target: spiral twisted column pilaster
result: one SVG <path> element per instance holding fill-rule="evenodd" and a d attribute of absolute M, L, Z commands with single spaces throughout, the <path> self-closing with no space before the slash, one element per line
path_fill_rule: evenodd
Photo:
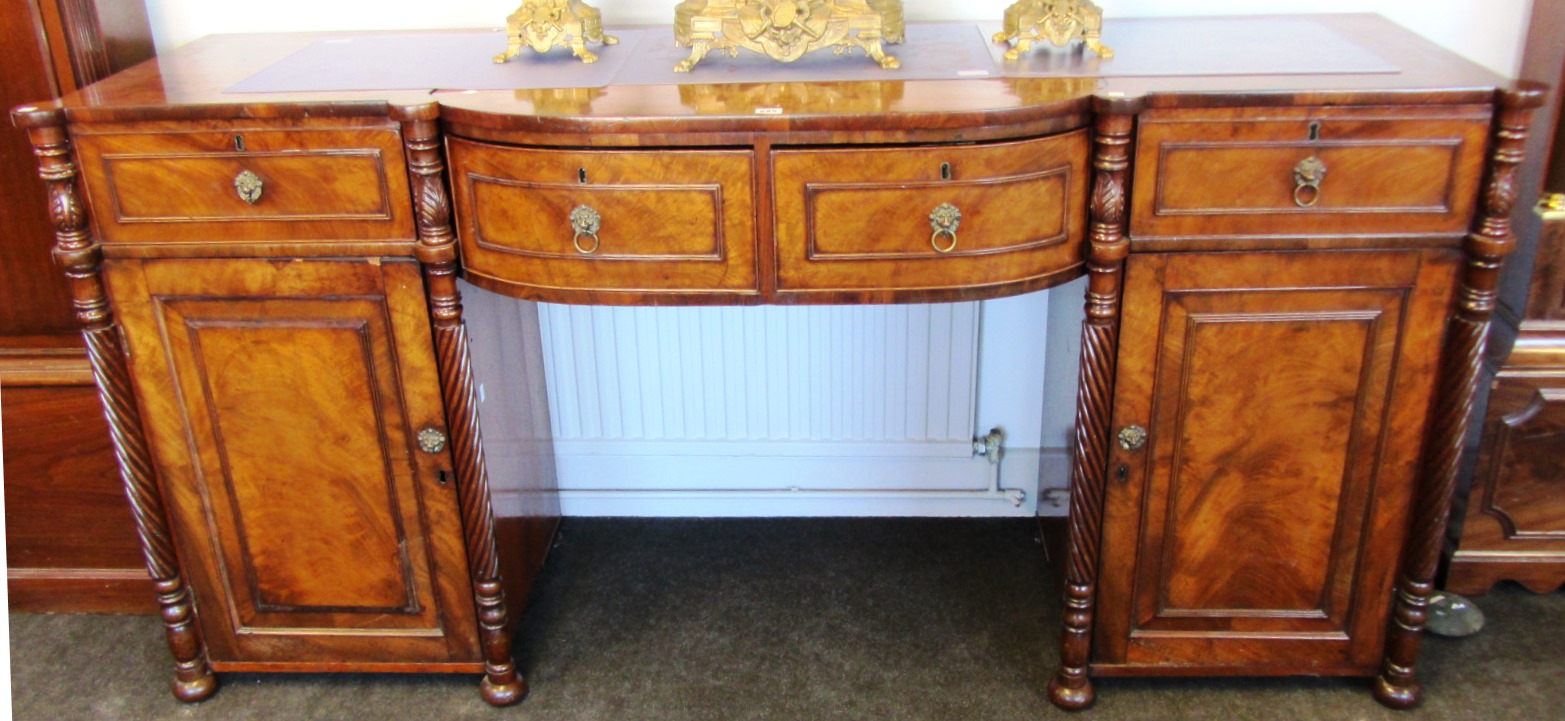
<path fill-rule="evenodd" d="M 180 701 L 195 702 L 207 699 L 218 689 L 197 621 L 193 597 L 181 571 L 157 475 L 143 427 L 118 326 L 114 319 L 101 275 L 102 251 L 89 234 L 87 214 L 76 189 L 77 168 L 71 156 L 70 143 L 58 110 L 16 115 L 18 124 L 27 128 L 47 191 L 49 212 L 56 238 L 53 256 L 69 280 L 76 316 L 82 327 L 89 361 L 106 418 L 124 490 L 130 506 L 148 572 L 154 586 L 169 649 L 175 661 L 175 675 L 171 683 L 172 692 Z"/>
<path fill-rule="evenodd" d="M 1515 247 L 1510 218 L 1516 204 L 1518 167 L 1525 158 L 1524 149 L 1533 110 L 1541 104 L 1544 93 L 1540 86 L 1526 85 L 1499 94 L 1489 165 L 1477 222 L 1464 245 L 1466 260 L 1441 359 L 1439 384 L 1420 466 L 1409 535 L 1397 584 L 1383 666 L 1374 686 L 1375 698 L 1388 707 L 1408 708 L 1417 704 L 1422 696 L 1415 669 L 1460 467 L 1463 447 L 1470 426 L 1491 319 L 1496 304 L 1499 274 L 1504 259 Z"/>
<path fill-rule="evenodd" d="M 1126 232 L 1129 154 L 1134 124 L 1133 110 L 1100 105 L 1095 125 L 1090 241 L 1086 263 L 1089 277 L 1078 386 L 1069 509 L 1069 545 L 1067 553 L 1060 668 L 1049 684 L 1049 697 L 1056 706 L 1069 710 L 1087 709 L 1094 701 L 1094 690 L 1088 674 L 1094 617 L 1115 360 L 1118 338 L 1124 262 L 1129 250 Z"/>
<path fill-rule="evenodd" d="M 425 117 L 416 116 L 403 121 L 403 134 L 419 235 L 416 253 L 423 269 L 431 319 L 468 560 L 486 672 L 479 691 L 489 704 L 502 707 L 519 701 L 527 695 L 526 681 L 517 673 L 512 652 L 512 630 L 498 563 L 494 516 L 480 430 L 476 389 L 466 326 L 463 321 L 460 292 L 456 286 L 457 258 L 445 168 L 437 122 L 432 112 L 424 111 Z"/>

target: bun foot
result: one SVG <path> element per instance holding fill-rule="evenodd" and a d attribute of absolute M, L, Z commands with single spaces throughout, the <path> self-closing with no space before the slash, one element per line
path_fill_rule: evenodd
<path fill-rule="evenodd" d="M 1050 683 L 1048 689 L 1050 701 L 1058 708 L 1069 711 L 1080 711 L 1090 708 L 1095 700 L 1095 692 L 1091 681 L 1084 677 L 1076 678 L 1063 678 L 1056 676 Z"/>
<path fill-rule="evenodd" d="M 1392 709 L 1403 710 L 1410 709 L 1418 705 L 1421 699 L 1421 689 L 1416 682 L 1409 682 L 1405 685 L 1399 685 L 1395 684 L 1382 675 L 1376 678 L 1374 685 L 1374 697 L 1381 704 Z"/>
<path fill-rule="evenodd" d="M 500 707 L 508 706 L 521 701 L 527 696 L 529 689 L 524 679 L 514 676 L 507 682 L 497 683 L 493 681 L 492 677 L 486 676 L 480 684 L 480 694 L 482 699 L 491 706 Z"/>
<path fill-rule="evenodd" d="M 196 703 L 204 701 L 211 697 L 216 691 L 218 687 L 217 677 L 210 672 L 187 681 L 176 677 L 171 683 L 171 690 L 176 699 L 185 703 Z"/>

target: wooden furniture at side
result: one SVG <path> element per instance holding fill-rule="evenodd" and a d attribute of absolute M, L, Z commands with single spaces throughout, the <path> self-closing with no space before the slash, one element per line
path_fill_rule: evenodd
<path fill-rule="evenodd" d="M 26 132 L 10 126 L 0 129 L 0 291 L 0 395 L 6 444 L 3 450 L 10 610 L 23 611 L 153 612 L 150 589 L 130 513 L 126 509 L 109 435 L 77 326 L 70 313 L 69 285 L 49 259 L 54 230 L 44 207 L 36 201 L 43 188 L 33 167 Z M 142 0 L 0 0 L 0 95 L 6 107 L 68 93 L 153 56 L 150 30 Z"/>
<path fill-rule="evenodd" d="M 612 304 L 899 303 L 1002 297 L 1089 276 L 1076 431 L 1062 660 L 1050 697 L 1066 709 L 1092 703 L 1091 674 L 1324 674 L 1377 676 L 1376 697 L 1397 708 L 1417 703 L 1416 656 L 1501 265 L 1512 244 L 1508 216 L 1537 85 L 1511 85 L 1374 16 L 1324 16 L 1318 22 L 1403 68 L 1390 74 L 877 82 L 852 93 L 889 99 L 874 113 L 834 110 L 829 84 L 797 84 L 766 96 L 783 104 L 756 114 L 746 86 L 612 86 L 563 106 L 553 92 L 224 94 L 221 89 L 324 36 L 260 35 L 206 40 L 53 105 L 18 109 L 13 117 L 31 132 L 68 274 L 164 612 L 181 699 L 206 698 L 222 670 L 482 670 L 486 700 L 507 704 L 526 691 L 511 662 L 510 627 L 528 581 L 552 526 L 547 462 L 496 472 L 512 441 L 486 449 L 478 435 L 501 436 L 481 388 L 536 387 L 534 380 L 492 374 L 494 347 L 537 349 L 536 324 L 470 337 L 465 317 L 527 316 L 525 301 Z"/>
<path fill-rule="evenodd" d="M 1529 152 L 1528 171 L 1522 177 L 1517 229 L 1533 242 L 1529 281 L 1526 262 L 1511 271 L 1512 292 L 1502 295 L 1499 351 L 1491 361 L 1498 366 L 1492 381 L 1472 485 L 1457 523 L 1453 523 L 1452 549 L 1444 587 L 1461 594 L 1482 594 L 1500 580 L 1514 580 L 1539 593 L 1565 586 L 1565 211 L 1538 212 L 1534 205 L 1541 192 L 1565 194 L 1565 127 L 1559 94 L 1538 115 L 1539 131 Z M 1524 76 L 1565 85 L 1565 0 L 1536 0 L 1522 70 Z"/>

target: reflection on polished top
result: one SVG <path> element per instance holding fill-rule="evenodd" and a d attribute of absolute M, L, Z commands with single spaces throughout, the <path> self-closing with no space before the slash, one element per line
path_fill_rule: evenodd
<path fill-rule="evenodd" d="M 523 131 L 574 144 L 615 145 L 617 134 L 672 131 L 693 144 L 733 142 L 735 133 L 827 131 L 872 142 L 946 138 L 953 127 L 972 131 L 964 139 L 981 139 L 985 126 L 1023 124 L 1085 112 L 1088 96 L 1145 98 L 1148 107 L 1179 106 L 1179 95 L 1223 94 L 1226 104 L 1289 105 L 1320 103 L 1328 92 L 1333 103 L 1371 104 L 1417 90 L 1426 102 L 1488 102 L 1504 79 L 1380 17 L 1371 15 L 1323 15 L 1310 18 L 1357 45 L 1371 47 L 1400 72 L 1327 75 L 1245 75 L 1242 67 L 1230 75 L 1150 77 L 985 78 L 863 83 L 784 83 L 761 86 L 703 85 L 617 86 L 580 91 L 440 91 L 417 90 L 242 94 L 223 91 L 259 70 L 323 39 L 355 36 L 347 33 L 302 33 L 213 36 L 194 42 L 63 100 L 72 119 L 87 121 L 241 116 L 258 105 L 296 104 L 310 106 L 314 115 L 383 115 L 387 106 L 416 107 L 438 101 L 445 120 L 501 133 Z M 1200 42 L 1190 42 L 1189 53 L 1202 53 Z M 859 117 L 866 112 L 878 113 L 872 124 Z M 679 120 L 677 129 L 665 125 L 664 120 Z M 1135 49 L 1120 47 L 1121 57 Z"/>

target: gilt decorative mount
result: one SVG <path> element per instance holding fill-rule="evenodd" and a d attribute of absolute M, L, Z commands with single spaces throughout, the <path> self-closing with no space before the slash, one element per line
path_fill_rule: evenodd
<path fill-rule="evenodd" d="M 493 59 L 497 63 L 503 63 L 518 55 L 524 46 L 543 54 L 556 47 L 569 47 L 574 55 L 586 63 L 597 62 L 598 56 L 585 47 L 588 42 L 612 45 L 618 44 L 618 38 L 604 33 L 600 11 L 579 0 L 526 0 L 507 20 L 508 48 Z"/>
<path fill-rule="evenodd" d="M 1113 50 L 1101 44 L 1102 10 L 1089 0 L 1019 0 L 1005 10 L 1003 31 L 993 37 L 994 42 L 1013 45 L 1003 56 L 1008 60 L 1016 60 L 1036 42 L 1046 41 L 1058 47 L 1065 47 L 1079 38 L 1086 47 L 1105 59 L 1113 58 Z"/>
<path fill-rule="evenodd" d="M 676 9 L 675 40 L 677 46 L 691 48 L 691 56 L 675 66 L 676 72 L 688 72 L 712 51 L 725 51 L 734 58 L 741 47 L 764 54 L 780 62 L 793 62 L 810 52 L 830 48 L 837 56 L 857 47 L 884 68 L 893 70 L 901 66 L 897 59 L 885 53 L 882 43 L 897 44 L 903 42 L 905 33 L 901 0 L 683 0 Z"/>

